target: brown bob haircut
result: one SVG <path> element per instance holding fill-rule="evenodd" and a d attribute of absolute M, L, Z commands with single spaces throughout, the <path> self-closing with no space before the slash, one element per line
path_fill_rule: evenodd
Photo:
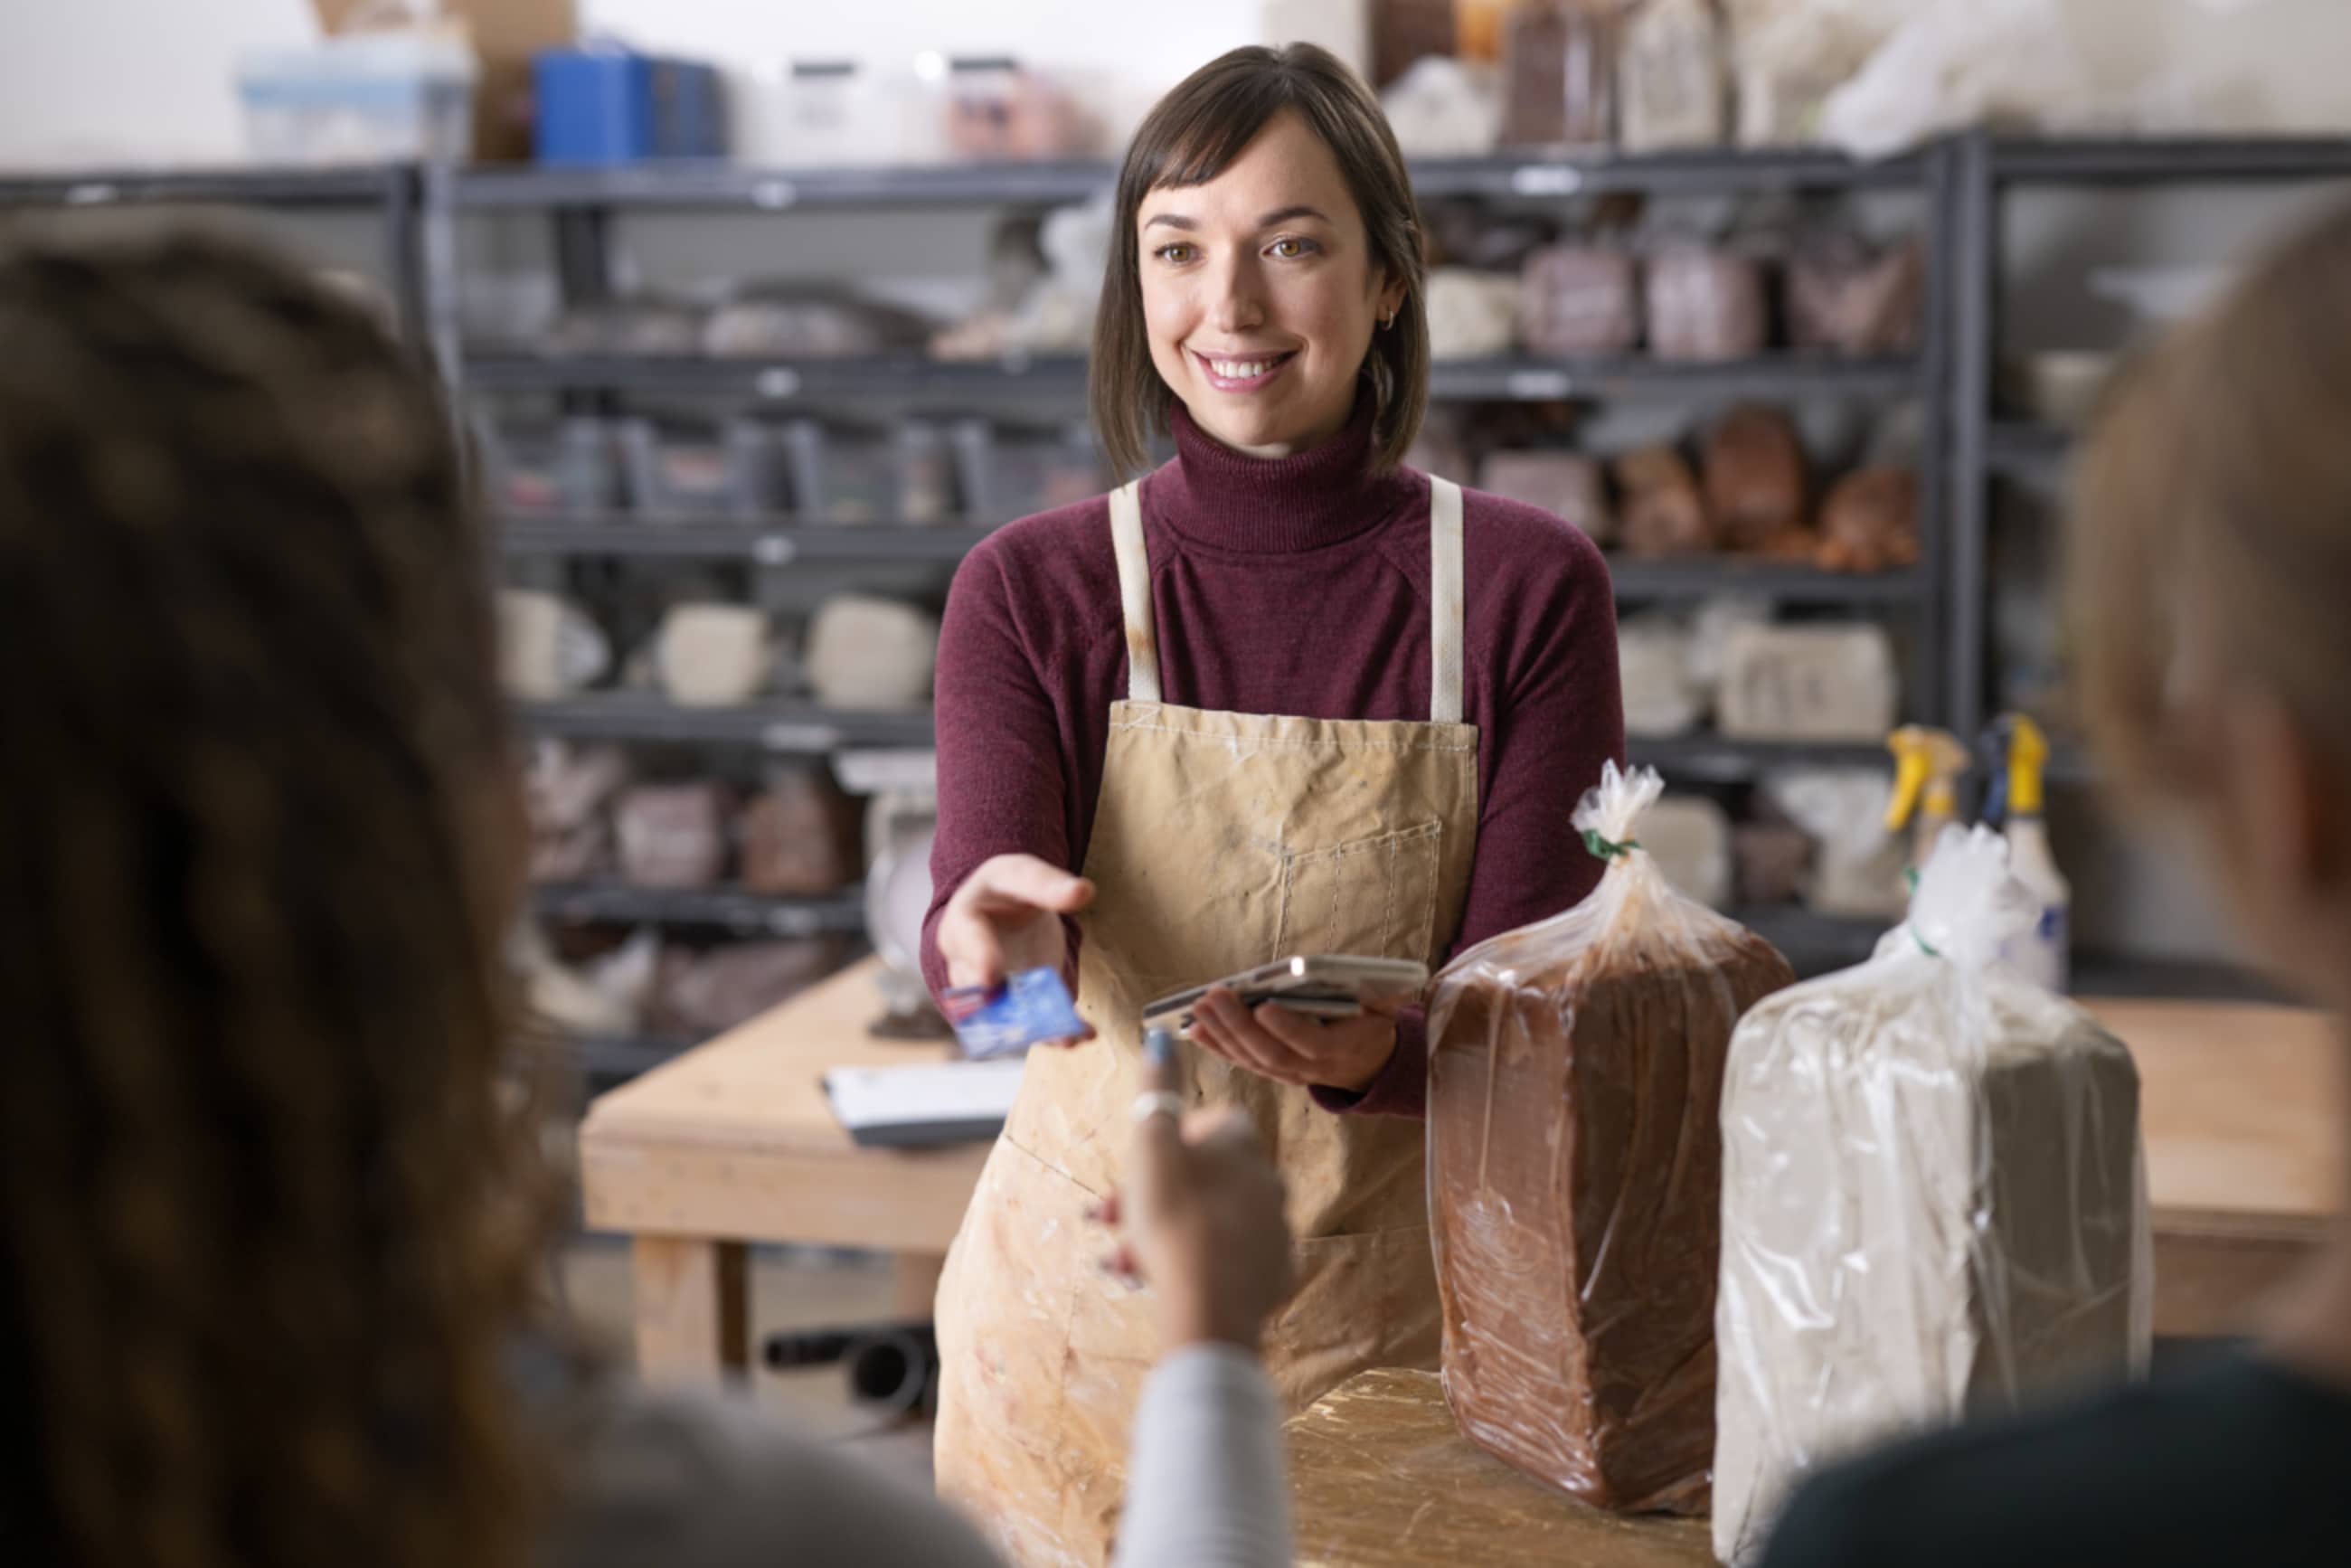
<path fill-rule="evenodd" d="M 2351 663 L 2351 206 L 2338 207 L 2264 253 L 2210 310 L 2166 336 L 2116 376 L 2074 473 L 2068 573 L 2077 690 L 2095 740 L 2127 788 L 2155 802 L 2191 802 L 2210 790 L 2214 769 L 2228 766 L 2216 722 L 2223 706 L 2249 689 L 2277 702 L 2310 742 L 2351 767 L 2351 708 L 2342 695 Z"/>
<path fill-rule="evenodd" d="M 1172 393 L 1158 375 L 1151 355 L 1141 294 L 1138 214 L 1143 201 L 1153 189 L 1202 185 L 1220 175 L 1279 113 L 1297 112 L 1332 151 L 1364 223 L 1371 267 L 1405 281 L 1405 290 L 1392 326 L 1375 331 L 1363 368 L 1374 402 L 1375 463 L 1384 468 L 1399 462 L 1418 434 L 1427 405 L 1430 355 L 1425 305 L 1426 264 L 1417 210 L 1403 155 L 1371 89 L 1332 54 L 1314 45 L 1237 47 L 1197 70 L 1159 101 L 1131 141 L 1117 183 L 1112 243 L 1093 337 L 1089 391 L 1092 419 L 1114 469 L 1122 479 L 1150 467 L 1148 435 L 1165 433 Z"/>

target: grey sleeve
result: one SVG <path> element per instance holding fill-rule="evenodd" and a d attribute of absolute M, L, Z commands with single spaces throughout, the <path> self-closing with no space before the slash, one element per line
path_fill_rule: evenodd
<path fill-rule="evenodd" d="M 744 1405 L 723 1399 L 638 1395 L 621 1396 L 570 1434 L 571 1447 L 563 1456 L 566 1487 L 541 1561 L 551 1568 L 1002 1568 L 974 1531 L 936 1499 L 842 1452 L 791 1433 Z"/>
<path fill-rule="evenodd" d="M 1165 1357 L 1147 1382 L 1134 1424 L 1127 1492 L 1113 1568 L 1289 1568 L 1293 1558 L 1278 1399 L 1257 1358 L 1234 1346 L 1201 1343 Z"/>

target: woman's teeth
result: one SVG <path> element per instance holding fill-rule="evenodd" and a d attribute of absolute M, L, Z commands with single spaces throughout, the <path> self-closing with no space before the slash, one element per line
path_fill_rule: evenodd
<path fill-rule="evenodd" d="M 1270 371 L 1277 361 L 1271 359 L 1246 361 L 1224 360 L 1213 360 L 1209 361 L 1212 371 L 1220 377 L 1238 380 L 1254 378 Z"/>

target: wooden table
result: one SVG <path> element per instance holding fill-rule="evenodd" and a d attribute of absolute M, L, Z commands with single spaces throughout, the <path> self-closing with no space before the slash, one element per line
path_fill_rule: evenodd
<path fill-rule="evenodd" d="M 979 1145 L 924 1152 L 858 1149 L 834 1122 L 819 1082 L 828 1068 L 925 1060 L 940 1049 L 872 1040 L 865 1030 L 879 1007 L 871 960 L 595 1101 L 581 1129 L 581 1163 L 589 1226 L 633 1237 L 640 1367 L 652 1377 L 709 1379 L 748 1362 L 745 1242 L 769 1241 L 856 1246 L 900 1255 L 900 1303 L 910 1315 L 926 1315 L 935 1279 L 987 1152 Z M 2345 1194 L 2340 1051 L 2328 1019 L 2299 1009 L 2227 1004 L 2096 1000 L 2088 1004 L 2131 1046 L 2139 1066 L 2157 1238 L 2158 1333 L 2183 1335 L 2228 1332 L 2241 1323 L 2245 1308 L 2311 1249 Z"/>
<path fill-rule="evenodd" d="M 907 1316 L 928 1318 L 938 1271 L 988 1152 L 983 1144 L 920 1151 L 858 1148 L 834 1119 L 820 1082 L 829 1069 L 944 1060 L 946 1045 L 875 1040 L 867 1028 L 882 1010 L 874 959 L 854 965 L 778 1008 L 596 1099 L 580 1129 L 580 1156 L 587 1224 L 592 1229 L 627 1233 L 633 1239 L 636 1345 L 641 1371 L 650 1378 L 705 1381 L 748 1365 L 747 1242 L 771 1241 L 863 1248 L 899 1255 L 898 1306 Z"/>
<path fill-rule="evenodd" d="M 1460 1436 L 1433 1373 L 1383 1369 L 1353 1378 L 1289 1423 L 1285 1430 L 1299 1568 L 1452 1568 L 1458 1564 L 1496 1568 L 1711 1568 L 1714 1561 L 1707 1521 L 1615 1515 L 1578 1504 L 1474 1447 Z"/>

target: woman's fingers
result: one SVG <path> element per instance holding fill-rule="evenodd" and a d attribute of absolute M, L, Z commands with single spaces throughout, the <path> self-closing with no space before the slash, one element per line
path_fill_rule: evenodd
<path fill-rule="evenodd" d="M 1090 904 L 1095 893 L 1093 883 L 1034 856 L 1008 854 L 983 863 L 967 883 L 977 904 L 996 911 L 1032 909 L 1064 914 L 1075 913 Z"/>
<path fill-rule="evenodd" d="M 992 924 L 976 910 L 953 904 L 943 914 L 936 933 L 937 946 L 947 967 L 950 986 L 993 988 L 1004 979 L 1005 960 L 1002 945 Z"/>
<path fill-rule="evenodd" d="M 1311 1081 L 1311 1063 L 1281 1040 L 1266 1030 L 1229 991 L 1211 991 L 1197 1009 L 1215 1030 L 1222 1046 L 1217 1052 L 1274 1081 L 1302 1086 Z"/>

